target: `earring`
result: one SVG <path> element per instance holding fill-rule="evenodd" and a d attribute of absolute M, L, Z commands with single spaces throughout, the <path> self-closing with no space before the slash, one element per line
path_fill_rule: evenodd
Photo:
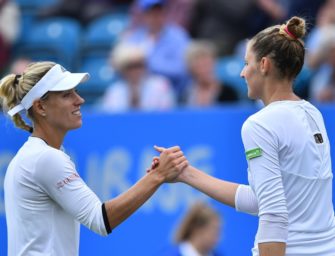
<path fill-rule="evenodd" d="M 46 115 L 46 113 L 42 113 L 42 116 L 45 117 Z"/>

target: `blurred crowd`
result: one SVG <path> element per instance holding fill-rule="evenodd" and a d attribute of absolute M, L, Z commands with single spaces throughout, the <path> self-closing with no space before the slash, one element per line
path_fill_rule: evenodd
<path fill-rule="evenodd" d="M 68 1 L 62 0 L 0 0 L 0 69 L 1 75 L 11 72 L 22 73 L 28 62 L 48 59 L 56 61 L 72 71 L 85 71 L 91 74 L 90 82 L 79 89 L 89 105 L 105 111 L 116 112 L 131 110 L 167 110 L 179 107 L 205 107 L 224 104 L 252 102 L 247 99 L 245 82 L 239 76 L 244 60 L 245 43 L 248 38 L 271 24 L 280 24 L 293 15 L 303 16 L 309 24 L 309 33 L 305 40 L 306 54 L 305 66 L 296 80 L 295 91 L 302 98 L 321 103 L 335 102 L 335 0 L 294 0 L 235 0 L 233 4 L 230 0 L 75 0 Z"/>

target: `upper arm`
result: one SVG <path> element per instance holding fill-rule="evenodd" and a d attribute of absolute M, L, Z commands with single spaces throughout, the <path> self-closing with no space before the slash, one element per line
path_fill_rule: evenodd
<path fill-rule="evenodd" d="M 260 221 L 259 219 L 258 240 L 260 242 L 272 242 L 270 241 L 286 242 L 287 236 L 288 214 L 284 189 L 283 185 L 279 159 L 279 140 L 276 133 L 256 122 L 248 120 L 244 125 L 242 131 L 242 135 L 244 146 L 248 156 L 248 163 L 251 181 L 254 192 L 258 202 Z"/>
<path fill-rule="evenodd" d="M 72 216 L 81 223 L 99 234 L 106 235 L 106 230 L 102 213 L 102 203 L 91 189 L 89 189 L 83 180 L 82 180 L 77 172 L 73 163 L 66 155 L 59 151 L 49 150 L 51 151 L 46 152 L 38 159 L 35 172 L 35 179 L 40 187 L 48 194 L 50 198 L 56 202 L 61 208 Z"/>

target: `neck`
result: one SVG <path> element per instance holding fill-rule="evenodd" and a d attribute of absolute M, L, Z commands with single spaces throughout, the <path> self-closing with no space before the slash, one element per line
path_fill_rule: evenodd
<path fill-rule="evenodd" d="M 301 99 L 293 92 L 292 81 L 284 81 L 272 80 L 265 83 L 263 95 L 261 99 L 265 105 L 268 105 L 273 102 L 278 101 L 288 100 L 297 101 Z"/>
<path fill-rule="evenodd" d="M 189 241 L 199 254 L 203 256 L 208 255 L 208 253 L 209 253 L 207 249 L 202 246 L 202 242 L 200 237 L 200 239 L 198 239 L 195 237 L 196 238 L 191 238 L 190 241 Z"/>
<path fill-rule="evenodd" d="M 39 125 L 36 125 L 32 134 L 33 137 L 37 137 L 42 139 L 43 140 L 50 146 L 59 150 L 63 142 L 65 134 L 65 132 L 62 132 L 54 130 L 49 127 L 43 127 Z"/>

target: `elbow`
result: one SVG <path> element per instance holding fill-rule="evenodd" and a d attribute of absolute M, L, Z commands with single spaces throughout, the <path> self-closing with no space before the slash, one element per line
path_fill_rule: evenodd
<path fill-rule="evenodd" d="M 277 223 L 281 223 L 282 225 L 287 227 L 289 222 L 288 216 L 288 212 L 286 211 L 282 211 L 284 212 L 276 213 L 264 213 L 259 215 L 260 219 L 260 220 L 270 222 Z"/>
<path fill-rule="evenodd" d="M 282 242 L 286 243 L 288 235 L 288 231 L 289 223 L 287 211 L 283 213 L 277 214 L 262 214 L 260 217 L 259 221 L 258 234 L 258 238 L 259 242 Z"/>

